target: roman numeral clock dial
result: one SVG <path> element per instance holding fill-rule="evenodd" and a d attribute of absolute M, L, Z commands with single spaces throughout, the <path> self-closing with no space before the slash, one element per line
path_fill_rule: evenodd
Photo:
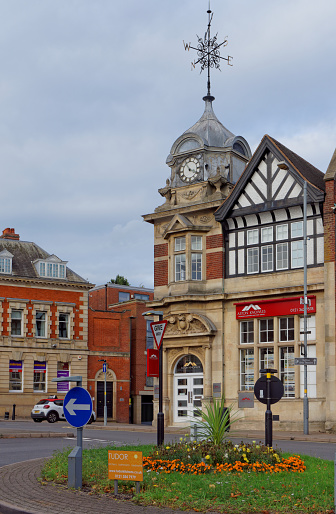
<path fill-rule="evenodd" d="M 199 160 L 193 157 L 189 158 L 185 159 L 181 165 L 179 172 L 180 177 L 184 182 L 188 183 L 193 181 L 197 176 L 200 170 L 200 165 Z"/>

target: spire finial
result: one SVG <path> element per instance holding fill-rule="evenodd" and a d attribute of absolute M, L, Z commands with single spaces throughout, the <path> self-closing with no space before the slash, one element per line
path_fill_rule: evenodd
<path fill-rule="evenodd" d="M 192 69 L 196 67 L 197 63 L 201 65 L 200 73 L 205 69 L 207 69 L 207 95 L 202 99 L 207 100 L 215 100 L 211 95 L 210 69 L 215 68 L 220 70 L 220 59 L 226 60 L 228 65 L 233 66 L 231 62 L 233 58 L 232 56 L 224 57 L 220 56 L 219 48 L 222 46 L 227 46 L 228 42 L 228 37 L 226 37 L 222 43 L 217 43 L 217 37 L 218 33 L 213 37 L 211 39 L 211 24 L 213 17 L 213 13 L 210 7 L 210 0 L 209 1 L 209 7 L 207 11 L 208 17 L 208 25 L 203 39 L 197 35 L 198 41 L 197 47 L 193 47 L 190 43 L 184 43 L 185 50 L 190 50 L 190 48 L 196 50 L 198 59 L 191 62 Z"/>

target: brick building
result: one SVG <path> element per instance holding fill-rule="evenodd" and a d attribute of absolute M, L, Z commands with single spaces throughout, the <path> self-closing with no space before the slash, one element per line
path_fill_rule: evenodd
<path fill-rule="evenodd" d="M 148 321 L 141 314 L 146 311 L 146 302 L 153 299 L 153 290 L 109 283 L 93 288 L 89 294 L 89 347 L 88 370 L 88 390 L 93 398 L 98 418 L 102 418 L 104 414 L 104 382 L 105 376 L 100 359 L 106 360 L 107 366 L 107 379 L 106 392 L 107 418 L 118 422 L 149 423 L 153 420 L 153 379 L 146 377 L 146 349 L 153 347 L 153 340 Z"/>
<path fill-rule="evenodd" d="M 21 241 L 14 229 L 6 228 L 0 237 L 0 415 L 11 409 L 12 405 L 16 404 L 16 411 L 19 416 L 29 416 L 33 405 L 46 394 L 56 394 L 62 398 L 69 387 L 68 383 L 58 384 L 50 381 L 58 376 L 82 375 L 84 388 L 87 384 L 88 326 L 88 291 L 93 286 L 69 268 L 66 261 L 48 253 L 32 242 Z"/>

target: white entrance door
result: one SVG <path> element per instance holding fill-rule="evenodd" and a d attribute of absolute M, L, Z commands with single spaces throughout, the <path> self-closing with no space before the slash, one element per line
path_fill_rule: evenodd
<path fill-rule="evenodd" d="M 197 409 L 202 407 L 203 389 L 203 374 L 196 374 L 182 375 L 175 375 L 174 394 L 175 398 L 174 399 L 174 422 L 186 422 L 194 420 L 198 416 Z"/>

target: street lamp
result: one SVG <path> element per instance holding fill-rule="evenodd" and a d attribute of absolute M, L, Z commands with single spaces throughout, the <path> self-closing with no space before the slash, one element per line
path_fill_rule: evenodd
<path fill-rule="evenodd" d="M 164 441 L 164 415 L 163 411 L 162 390 L 162 350 L 163 344 L 161 344 L 159 350 L 159 410 L 157 416 L 157 446 L 161 446 Z M 141 314 L 144 316 L 158 316 L 160 323 L 163 319 L 163 311 L 147 311 Z"/>
<path fill-rule="evenodd" d="M 104 382 L 104 426 L 108 425 L 107 424 L 107 412 L 106 393 L 106 384 L 107 366 L 106 362 L 107 363 L 106 359 L 98 359 L 98 362 L 103 362 Z"/>

